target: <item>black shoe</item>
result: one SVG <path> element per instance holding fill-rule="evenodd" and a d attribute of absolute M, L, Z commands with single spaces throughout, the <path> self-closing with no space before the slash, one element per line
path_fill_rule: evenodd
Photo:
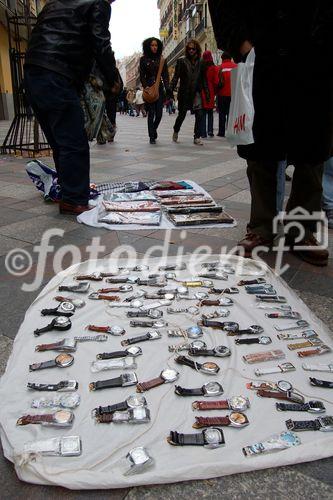
<path fill-rule="evenodd" d="M 219 137 L 225 137 L 225 135 L 219 134 L 216 135 Z"/>
<path fill-rule="evenodd" d="M 215 134 L 211 133 L 207 135 L 209 135 L 209 137 L 214 137 L 214 135 Z"/>
<path fill-rule="evenodd" d="M 156 144 L 156 140 L 154 138 L 150 138 L 150 144 Z"/>

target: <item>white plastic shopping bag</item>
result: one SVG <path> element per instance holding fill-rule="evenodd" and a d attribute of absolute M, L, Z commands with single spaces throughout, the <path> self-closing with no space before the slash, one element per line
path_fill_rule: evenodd
<path fill-rule="evenodd" d="M 255 51 L 253 47 L 247 57 L 246 62 L 238 64 L 237 68 L 233 69 L 231 73 L 231 101 L 226 137 L 232 146 L 245 145 L 254 143 L 253 133 L 254 109 L 252 92 L 253 86 L 253 75 L 255 60 Z"/>

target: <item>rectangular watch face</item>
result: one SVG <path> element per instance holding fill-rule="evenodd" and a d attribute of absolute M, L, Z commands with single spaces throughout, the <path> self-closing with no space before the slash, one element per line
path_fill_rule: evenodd
<path fill-rule="evenodd" d="M 82 450 L 82 446 L 80 437 L 78 436 L 67 436 L 60 439 L 60 455 L 63 456 L 77 456 L 81 455 Z"/>

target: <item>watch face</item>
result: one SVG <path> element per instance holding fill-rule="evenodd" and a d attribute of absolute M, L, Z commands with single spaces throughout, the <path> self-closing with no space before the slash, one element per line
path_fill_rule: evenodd
<path fill-rule="evenodd" d="M 225 297 L 220 299 L 219 300 L 219 305 L 222 306 L 229 306 L 233 304 L 233 300 L 229 298 Z"/>
<path fill-rule="evenodd" d="M 279 437 L 283 441 L 289 446 L 295 446 L 300 444 L 301 442 L 299 437 L 294 433 L 289 431 L 284 431 L 286 432 L 282 432 Z"/>
<path fill-rule="evenodd" d="M 328 416 L 319 418 L 318 419 L 321 425 L 324 429 L 322 429 L 320 430 L 333 431 L 333 417 L 331 416 Z M 327 428 L 325 429 L 325 426 Z"/>
<path fill-rule="evenodd" d="M 282 381 L 278 381 L 277 384 L 278 389 L 283 392 L 287 392 L 292 390 L 292 384 L 287 381 L 281 380 Z"/>
<path fill-rule="evenodd" d="M 203 335 L 203 332 L 201 328 L 197 326 L 195 326 L 188 328 L 186 331 L 188 335 L 189 338 L 195 338 L 199 337 Z"/>
<path fill-rule="evenodd" d="M 132 410 L 132 415 L 135 420 L 144 420 L 148 418 L 149 418 L 149 411 L 147 408 L 143 407 L 137 407 L 133 409 Z"/>
<path fill-rule="evenodd" d="M 256 334 L 260 334 L 264 332 L 264 330 L 261 326 L 257 325 L 252 325 L 247 329 L 252 332 L 250 333 Z"/>
<path fill-rule="evenodd" d="M 233 397 L 228 400 L 230 408 L 236 411 L 243 411 L 250 406 L 249 400 L 243 396 L 236 396 L 234 397 Z"/>
<path fill-rule="evenodd" d="M 172 382 L 176 380 L 178 378 L 179 374 L 176 370 L 171 369 L 167 369 L 163 371 L 162 370 L 161 376 L 165 381 L 166 382 Z"/>
<path fill-rule="evenodd" d="M 132 346 L 127 349 L 127 353 L 134 357 L 142 354 L 142 350 L 141 348 L 136 346 Z"/>
<path fill-rule="evenodd" d="M 62 367 L 67 367 L 71 365 L 74 361 L 74 357 L 72 355 L 65 353 L 58 355 L 55 359 L 56 365 Z"/>
<path fill-rule="evenodd" d="M 247 417 L 242 413 L 238 412 L 234 412 L 229 415 L 230 422 L 235 426 L 239 427 L 247 425 L 249 424 Z"/>
<path fill-rule="evenodd" d="M 75 306 L 70 302 L 62 302 L 60 305 L 61 310 L 64 312 L 74 312 L 75 308 Z"/>
<path fill-rule="evenodd" d="M 205 429 L 203 432 L 205 439 L 205 445 L 208 447 L 213 447 L 211 448 L 217 447 L 220 445 L 224 444 L 224 439 L 222 431 L 218 429 L 214 428 L 209 428 L 211 429 Z"/>
<path fill-rule="evenodd" d="M 135 385 L 138 381 L 136 374 L 133 372 L 129 373 L 126 373 L 122 374 L 122 385 L 124 386 Z"/>
<path fill-rule="evenodd" d="M 152 332 L 148 332 L 149 337 L 152 341 L 153 340 L 161 338 L 161 334 L 157 331 L 150 331 Z"/>
<path fill-rule="evenodd" d="M 136 299 L 136 300 L 131 301 L 130 305 L 134 308 L 138 308 L 142 307 L 143 303 L 141 300 Z"/>
<path fill-rule="evenodd" d="M 116 325 L 110 328 L 110 330 L 111 334 L 116 335 L 123 335 L 125 332 L 124 328 L 123 328 L 119 326 Z"/>
<path fill-rule="evenodd" d="M 143 407 L 147 406 L 147 402 L 145 397 L 141 395 L 137 394 L 136 394 L 129 396 L 126 401 L 128 406 L 131 408 L 142 407 Z"/>
<path fill-rule="evenodd" d="M 65 326 L 70 324 L 70 320 L 66 317 L 62 316 L 60 316 L 55 319 L 54 324 L 56 326 Z"/>
<path fill-rule="evenodd" d="M 164 320 L 157 320 L 159 321 L 155 321 L 153 325 L 154 327 L 158 328 L 162 328 L 168 325 L 167 324 Z"/>
<path fill-rule="evenodd" d="M 217 396 L 222 394 L 224 392 L 222 386 L 217 382 L 211 382 L 204 384 L 203 389 L 205 395 L 209 397 Z"/>
<path fill-rule="evenodd" d="M 73 298 L 75 299 L 71 299 L 72 304 L 77 308 L 81 308 L 85 306 L 85 302 L 84 300 Z"/>
<path fill-rule="evenodd" d="M 223 330 L 227 331 L 228 332 L 232 332 L 234 333 L 238 331 L 239 329 L 239 324 L 235 322 L 224 322 L 223 325 Z"/>
<path fill-rule="evenodd" d="M 61 411 L 57 411 L 54 415 L 54 420 L 59 424 L 64 424 L 69 422 L 72 420 L 73 416 L 72 412 L 64 410 L 59 410 Z"/>
<path fill-rule="evenodd" d="M 122 285 L 120 288 L 120 291 L 125 292 L 129 292 L 133 290 L 133 286 L 132 285 L 124 284 L 126 285 Z"/>
<path fill-rule="evenodd" d="M 202 364 L 201 370 L 208 374 L 216 374 L 220 369 L 218 365 L 216 363 L 212 362 L 206 362 Z"/>
<path fill-rule="evenodd" d="M 209 297 L 208 293 L 204 292 L 199 292 L 195 293 L 194 297 L 199 300 L 207 299 Z"/>
<path fill-rule="evenodd" d="M 214 349 L 214 351 L 216 356 L 220 356 L 222 357 L 229 356 L 231 355 L 231 351 L 228 347 L 224 346 L 219 346 Z"/>
<path fill-rule="evenodd" d="M 200 340 L 195 340 L 190 344 L 190 348 L 196 350 L 206 349 L 207 347 L 206 343 Z"/>
<path fill-rule="evenodd" d="M 163 313 L 163 312 L 157 309 L 151 309 L 153 310 L 149 310 L 148 313 L 149 317 L 154 319 L 158 319 L 158 318 L 162 317 Z"/>
<path fill-rule="evenodd" d="M 308 412 L 313 413 L 324 413 L 326 410 L 324 404 L 320 401 L 309 401 L 308 406 L 309 404 L 309 407 Z"/>
<path fill-rule="evenodd" d="M 260 340 L 259 343 L 265 345 L 267 345 L 271 343 L 272 341 L 270 337 L 266 336 L 262 336 L 261 338 L 260 336 Z"/>
<path fill-rule="evenodd" d="M 177 286 L 177 293 L 183 295 L 187 295 L 189 292 L 187 287 L 183 286 L 179 286 L 178 288 Z"/>
<path fill-rule="evenodd" d="M 132 463 L 136 465 L 141 465 L 145 463 L 150 460 L 150 458 L 145 448 L 141 447 L 137 447 L 129 451 L 128 455 L 127 456 Z"/>

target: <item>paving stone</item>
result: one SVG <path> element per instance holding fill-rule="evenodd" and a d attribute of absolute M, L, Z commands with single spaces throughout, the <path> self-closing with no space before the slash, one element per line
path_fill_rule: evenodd
<path fill-rule="evenodd" d="M 74 217 L 51 217 L 45 215 L 37 217 L 34 217 L 25 221 L 12 224 L 0 227 L 0 235 L 11 237 L 18 237 L 23 241 L 34 243 L 38 242 L 42 237 L 45 231 L 52 228 L 62 229 L 66 232 L 77 227 L 77 223 Z"/>

